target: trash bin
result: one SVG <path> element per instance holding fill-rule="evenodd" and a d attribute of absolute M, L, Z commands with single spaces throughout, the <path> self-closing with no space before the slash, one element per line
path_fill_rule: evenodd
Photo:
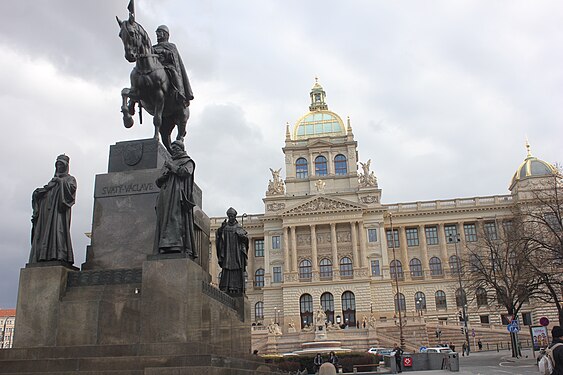
<path fill-rule="evenodd" d="M 449 360 L 450 371 L 460 372 L 459 371 L 459 354 L 454 352 L 448 354 Z"/>

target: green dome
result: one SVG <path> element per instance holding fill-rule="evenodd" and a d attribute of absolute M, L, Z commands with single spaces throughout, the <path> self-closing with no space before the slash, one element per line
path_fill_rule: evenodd
<path fill-rule="evenodd" d="M 298 120 L 294 128 L 294 132 L 293 133 L 294 139 L 300 139 L 316 137 L 333 136 L 341 136 L 346 135 L 346 129 L 342 120 L 338 115 L 331 111 L 327 110 L 322 110 L 318 111 L 313 111 L 306 114 Z"/>
<path fill-rule="evenodd" d="M 540 177 L 546 177 L 553 176 L 558 174 L 557 169 L 553 165 L 549 163 L 532 156 L 529 150 L 529 145 L 527 145 L 528 149 L 528 155 L 522 164 L 518 168 L 513 176 L 510 187 L 512 188 L 516 182 L 529 178 Z"/>

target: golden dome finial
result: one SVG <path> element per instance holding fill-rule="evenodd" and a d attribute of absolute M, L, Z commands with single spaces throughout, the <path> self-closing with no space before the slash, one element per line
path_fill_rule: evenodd
<path fill-rule="evenodd" d="M 531 151 L 531 147 L 527 138 L 526 137 L 526 141 L 525 146 L 527 150 L 527 157 L 532 157 Z"/>

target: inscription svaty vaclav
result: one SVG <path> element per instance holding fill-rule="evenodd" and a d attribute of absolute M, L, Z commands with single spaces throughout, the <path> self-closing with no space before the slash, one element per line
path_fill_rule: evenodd
<path fill-rule="evenodd" d="M 110 186 L 106 186 L 102 187 L 101 192 L 101 196 L 110 196 L 131 194 L 135 194 L 147 192 L 155 192 L 158 190 L 153 182 L 149 182 L 147 183 L 137 183 L 125 184 Z"/>

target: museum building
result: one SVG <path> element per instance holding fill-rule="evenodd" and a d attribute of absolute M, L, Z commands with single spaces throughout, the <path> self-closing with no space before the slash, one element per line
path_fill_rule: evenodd
<path fill-rule="evenodd" d="M 439 325 L 458 324 L 463 301 L 468 301 L 469 327 L 484 329 L 509 323 L 506 312 L 494 302 L 492 292 L 463 290 L 459 282 L 461 260 L 467 253 L 467 249 L 485 235 L 493 239 L 503 235 L 503 224 L 510 220 L 514 203 L 538 182 L 557 173 L 552 165 L 528 154 L 513 176 L 509 194 L 441 200 L 383 204 L 376 176 L 370 169 L 371 160 L 358 161 L 357 145 L 349 119 L 344 122 L 339 115 L 329 110 L 324 89 L 317 81 L 311 90 L 309 111 L 290 128 L 287 124 L 284 147 L 286 179 L 282 181 L 281 170 L 273 170 L 264 199 L 265 213 L 245 216 L 244 225 L 249 237 L 247 276 L 247 295 L 250 301 L 253 329 L 259 330 L 273 324 L 279 325 L 279 335 L 296 335 L 293 341 L 303 341 L 311 338 L 298 333 L 310 331 L 317 312 L 322 309 L 328 322 L 348 328 L 337 334 L 345 339 L 344 331 L 357 336 L 360 331 L 384 327 L 379 336 L 368 335 L 375 340 L 353 341 L 359 350 L 362 345 L 389 344 L 396 338 L 398 308 L 403 312 L 404 324 L 411 328 L 410 336 L 418 337 L 414 326 L 422 326 L 417 340 L 411 340 L 411 347 L 426 342 Z M 556 322 L 556 310 L 531 302 L 524 305 L 518 318 L 523 325 L 536 324 L 540 316 L 549 316 Z M 214 234 L 225 218 L 211 218 L 210 271 L 214 285 L 218 285 L 221 271 L 217 264 Z M 258 336 L 253 336 L 253 347 L 262 349 L 266 345 L 257 345 Z"/>

